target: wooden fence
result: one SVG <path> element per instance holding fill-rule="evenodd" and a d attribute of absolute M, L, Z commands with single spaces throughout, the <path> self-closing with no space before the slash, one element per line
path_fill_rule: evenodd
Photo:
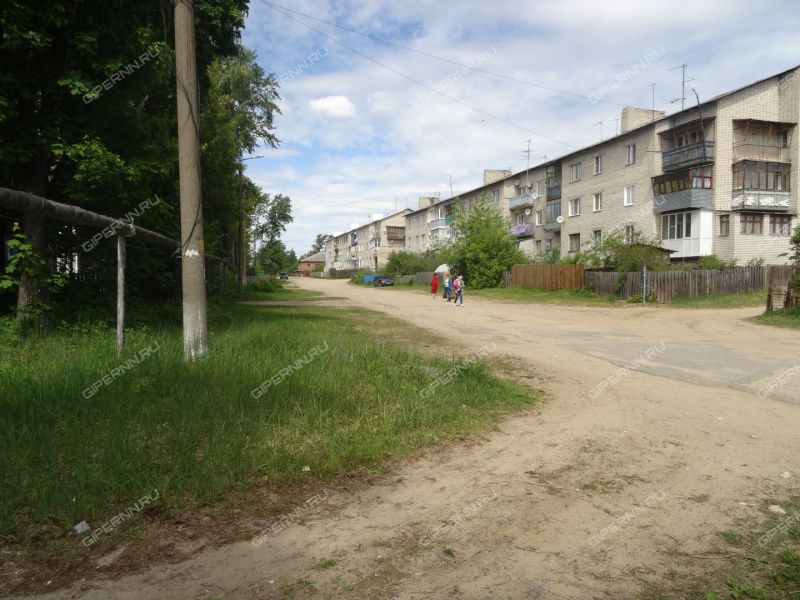
<path fill-rule="evenodd" d="M 737 267 L 729 269 L 713 270 L 669 271 L 647 272 L 647 288 L 655 297 L 657 302 L 670 302 L 677 295 L 694 296 L 741 293 L 766 287 L 768 267 Z M 623 298 L 643 293 L 644 276 L 642 272 L 635 272 L 624 274 L 614 272 L 586 270 L 585 285 L 599 294 L 616 294 Z"/>
<path fill-rule="evenodd" d="M 584 287 L 584 266 L 578 264 L 574 265 L 564 264 L 542 265 L 527 264 L 523 265 L 513 265 L 511 269 L 511 276 L 510 285 L 536 288 L 548 291 L 554 291 L 562 289 L 575 289 Z"/>
<path fill-rule="evenodd" d="M 741 293 L 773 286 L 786 286 L 792 276 L 793 266 L 769 266 L 739 267 L 717 270 L 666 271 L 647 272 L 647 288 L 658 302 L 670 302 L 677 295 L 693 296 Z M 586 268 L 582 265 L 555 265 L 513 265 L 507 277 L 507 286 L 533 287 L 549 291 L 586 287 L 600 294 L 613 294 L 624 298 L 643 294 L 643 272 L 621 274 L 615 271 L 608 271 Z"/>

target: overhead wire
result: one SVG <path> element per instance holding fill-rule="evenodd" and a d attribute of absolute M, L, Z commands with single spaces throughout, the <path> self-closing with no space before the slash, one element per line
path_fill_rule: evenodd
<path fill-rule="evenodd" d="M 288 18 L 300 24 L 308 29 L 391 72 L 431 92 L 494 120 L 544 139 L 573 148 L 579 148 L 579 146 L 532 130 L 470 104 L 440 91 L 422 82 L 415 78 L 379 61 L 333 37 L 315 28 L 272 4 L 266 0 L 259 0 Z"/>

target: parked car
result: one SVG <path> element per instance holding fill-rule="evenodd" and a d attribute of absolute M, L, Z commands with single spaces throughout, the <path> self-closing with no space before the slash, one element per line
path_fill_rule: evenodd
<path fill-rule="evenodd" d="M 394 285 L 394 280 L 388 276 L 378 275 L 372 281 L 373 287 L 377 287 L 390 286 Z"/>
<path fill-rule="evenodd" d="M 286 272 L 281 272 L 277 275 L 279 275 L 279 279 L 284 280 L 288 280 L 289 278 L 289 274 Z"/>

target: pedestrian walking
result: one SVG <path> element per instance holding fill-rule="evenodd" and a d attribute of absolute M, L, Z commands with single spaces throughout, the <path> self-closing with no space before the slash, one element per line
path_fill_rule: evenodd
<path fill-rule="evenodd" d="M 436 301 L 435 300 L 437 295 L 438 289 L 439 279 L 438 281 L 438 276 L 435 272 L 431 281 L 431 286 L 432 300 Z"/>
<path fill-rule="evenodd" d="M 463 306 L 463 294 L 464 284 L 463 275 L 458 275 L 458 277 L 454 280 L 453 285 L 455 292 L 454 306 Z"/>
<path fill-rule="evenodd" d="M 444 277 L 444 297 L 449 303 L 451 299 L 451 290 L 452 280 L 449 272 L 445 272 Z"/>

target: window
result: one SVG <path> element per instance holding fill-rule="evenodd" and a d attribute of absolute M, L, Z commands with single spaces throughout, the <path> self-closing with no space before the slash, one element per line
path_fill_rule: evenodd
<path fill-rule="evenodd" d="M 782 131 L 781 136 L 781 147 L 784 148 L 788 148 L 789 137 L 789 133 L 788 129 L 786 129 Z"/>
<path fill-rule="evenodd" d="M 574 199 L 569 201 L 568 213 L 570 217 L 576 216 L 580 216 L 580 198 Z"/>
<path fill-rule="evenodd" d="M 491 193 L 491 202 L 495 205 L 499 205 L 500 200 L 499 197 L 499 190 L 493 190 Z"/>
<path fill-rule="evenodd" d="M 594 169 L 593 174 L 596 175 L 601 174 L 603 170 L 603 155 L 596 155 L 594 158 Z"/>
<path fill-rule="evenodd" d="M 745 213 L 740 216 L 741 234 L 752 235 L 761 235 L 763 227 L 763 214 Z"/>
<path fill-rule="evenodd" d="M 578 182 L 581 178 L 581 163 L 576 163 L 570 166 L 570 182 Z"/>
<path fill-rule="evenodd" d="M 547 202 L 546 207 L 546 211 L 545 218 L 547 222 L 556 221 L 561 215 L 561 201 L 556 201 L 554 202 Z"/>
<path fill-rule="evenodd" d="M 776 192 L 790 191 L 790 173 L 791 165 L 784 163 L 757 161 L 742 161 L 733 165 L 733 190 L 740 190 L 744 189 L 751 190 L 778 191 Z"/>
<path fill-rule="evenodd" d="M 789 236 L 791 227 L 791 217 L 788 215 L 771 215 L 770 220 L 770 235 L 781 236 Z"/>
<path fill-rule="evenodd" d="M 625 242 L 628 243 L 632 242 L 634 238 L 634 226 L 632 225 L 626 225 L 624 229 L 625 235 Z"/>
<path fill-rule="evenodd" d="M 545 250 L 549 252 L 551 249 L 552 251 L 552 239 L 548 239 L 546 240 L 545 241 Z"/>
<path fill-rule="evenodd" d="M 691 220 L 692 216 L 691 212 L 682 212 L 662 215 L 661 220 L 661 236 L 662 240 L 670 240 L 691 238 Z"/>
<path fill-rule="evenodd" d="M 691 169 L 684 171 L 658 176 L 653 178 L 653 189 L 654 195 L 661 195 L 691 189 L 713 189 L 713 166 L 705 166 Z"/>
<path fill-rule="evenodd" d="M 592 195 L 593 201 L 593 212 L 598 212 L 602 211 L 602 193 L 597 193 Z"/>
<path fill-rule="evenodd" d="M 542 253 L 542 241 L 538 239 L 535 243 L 535 251 L 537 255 L 543 254 Z"/>
<path fill-rule="evenodd" d="M 538 225 L 542 225 L 543 221 L 543 212 L 542 210 L 538 210 L 535 214 L 535 224 Z"/>
<path fill-rule="evenodd" d="M 728 236 L 730 229 L 730 215 L 720 215 L 719 220 L 719 236 Z"/>
<path fill-rule="evenodd" d="M 626 146 L 626 165 L 631 165 L 635 164 L 636 158 L 636 147 L 635 143 L 630 145 Z"/>
<path fill-rule="evenodd" d="M 539 196 L 543 195 L 545 192 L 545 179 L 541 179 L 536 182 L 536 195 Z"/>
<path fill-rule="evenodd" d="M 600 242 L 602 239 L 602 231 L 601 229 L 597 229 L 592 231 L 591 237 L 593 242 Z"/>
<path fill-rule="evenodd" d="M 575 252 L 580 249 L 580 233 L 574 234 L 569 234 L 569 252 Z"/>
<path fill-rule="evenodd" d="M 635 186 L 631 185 L 624 188 L 623 199 L 623 206 L 630 206 L 634 204 L 635 200 Z"/>

